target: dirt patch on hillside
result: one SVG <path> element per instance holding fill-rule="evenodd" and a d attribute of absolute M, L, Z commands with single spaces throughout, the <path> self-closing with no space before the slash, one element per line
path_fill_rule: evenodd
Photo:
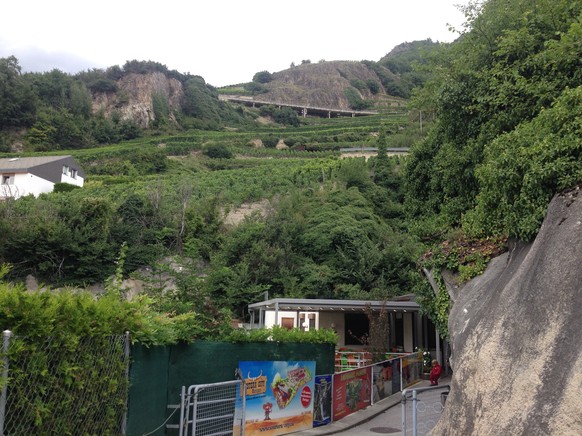
<path fill-rule="evenodd" d="M 257 214 L 263 218 L 267 216 L 272 209 L 269 200 L 262 200 L 258 202 L 244 204 L 237 208 L 229 211 L 224 215 L 224 223 L 227 225 L 235 226 L 241 223 L 247 217 L 253 214 Z"/>

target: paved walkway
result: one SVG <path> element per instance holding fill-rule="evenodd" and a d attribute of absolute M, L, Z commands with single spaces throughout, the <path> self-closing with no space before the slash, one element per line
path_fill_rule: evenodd
<path fill-rule="evenodd" d="M 328 425 L 319 427 L 304 431 L 295 433 L 297 435 L 330 435 L 339 433 L 350 434 L 362 434 L 362 431 L 355 431 L 355 427 L 362 425 L 395 406 L 400 407 L 401 399 L 401 391 L 388 397 L 365 409 L 361 410 Z M 402 427 L 401 414 L 393 414 L 385 415 L 391 417 L 382 425 L 386 427 L 401 429 Z M 429 380 L 423 380 L 409 388 L 430 386 Z M 443 385 L 450 384 L 450 376 L 439 379 L 439 385 Z M 351 428 L 354 432 L 348 432 Z"/>

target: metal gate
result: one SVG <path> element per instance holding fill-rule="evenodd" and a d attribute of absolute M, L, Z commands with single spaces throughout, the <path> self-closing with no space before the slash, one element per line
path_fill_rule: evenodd
<path fill-rule="evenodd" d="M 402 404 L 402 434 L 405 436 L 411 434 L 414 436 L 426 434 L 435 427 L 444 407 L 446 399 L 450 390 L 450 385 L 444 385 L 440 386 L 435 386 L 405 389 L 402 393 L 401 406 Z"/>
<path fill-rule="evenodd" d="M 244 435 L 245 397 L 244 383 L 241 379 L 233 381 L 190 386 L 182 388 L 180 411 L 180 436 L 197 436 Z"/>

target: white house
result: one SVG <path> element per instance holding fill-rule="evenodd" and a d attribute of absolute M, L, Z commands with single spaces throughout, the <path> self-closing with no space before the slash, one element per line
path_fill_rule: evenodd
<path fill-rule="evenodd" d="M 12 198 L 16 199 L 31 194 L 36 197 L 42 193 L 52 192 L 55 183 L 66 183 L 82 187 L 84 182 L 85 174 L 79 165 L 71 155 L 64 156 L 50 156 L 38 157 L 6 158 L 0 159 L 0 199 Z"/>
<path fill-rule="evenodd" d="M 448 346 L 439 337 L 434 325 L 428 318 L 420 313 L 420 307 L 412 294 L 388 301 L 344 300 L 316 299 L 299 299 L 279 298 L 262 301 L 248 305 L 251 322 L 251 328 L 279 326 L 286 328 L 298 328 L 305 330 L 324 328 L 334 329 L 338 335 L 338 347 L 348 347 L 352 349 L 364 349 L 361 338 L 370 331 L 367 310 L 377 311 L 384 310 L 388 313 L 390 326 L 390 341 L 389 348 L 402 352 L 412 352 L 417 348 L 428 350 L 434 350 L 439 358 L 443 346 Z"/>

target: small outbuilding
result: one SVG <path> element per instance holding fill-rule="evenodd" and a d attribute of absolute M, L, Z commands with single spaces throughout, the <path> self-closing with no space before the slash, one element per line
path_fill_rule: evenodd
<path fill-rule="evenodd" d="M 248 305 L 251 328 L 272 327 L 276 325 L 285 328 L 297 328 L 305 330 L 325 328 L 335 330 L 338 335 L 338 348 L 347 347 L 351 349 L 365 349 L 365 344 L 362 340 L 369 332 L 369 313 L 386 311 L 389 321 L 390 349 L 400 352 L 412 352 L 416 349 L 434 350 L 440 356 L 442 344 L 434 325 L 427 316 L 420 314 L 420 307 L 413 295 L 407 295 L 394 300 L 383 301 L 275 298 Z"/>
<path fill-rule="evenodd" d="M 43 193 L 52 192 L 56 183 L 66 183 L 77 186 L 82 187 L 84 183 L 85 173 L 73 157 L 69 155 L 63 156 L 21 157 L 0 159 L 0 199 L 12 198 L 16 199 L 31 194 L 37 196 Z"/>

